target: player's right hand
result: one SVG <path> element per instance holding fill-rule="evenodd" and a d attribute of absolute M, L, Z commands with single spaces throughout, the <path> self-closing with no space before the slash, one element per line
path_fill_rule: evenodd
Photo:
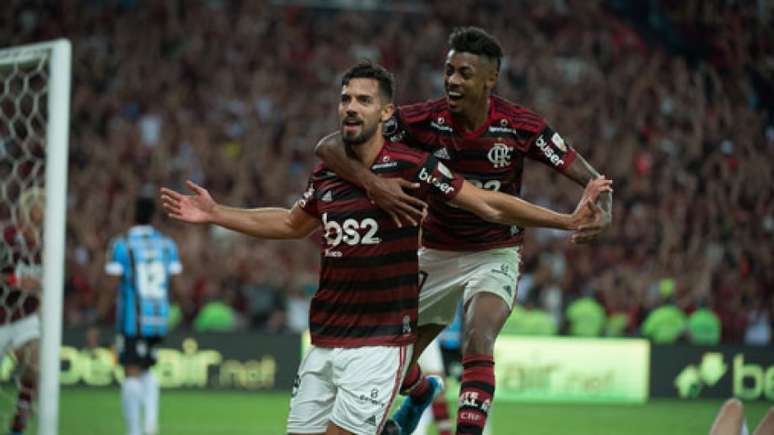
<path fill-rule="evenodd" d="M 612 192 L 612 180 L 601 177 L 596 179 L 589 181 L 580 200 L 576 209 L 573 214 L 573 225 L 575 232 L 572 237 L 572 241 L 577 243 L 576 236 L 584 231 L 601 226 L 605 219 L 604 211 L 595 203 L 602 192 Z"/>
<path fill-rule="evenodd" d="M 372 202 L 389 214 L 397 226 L 402 228 L 403 224 L 416 226 L 422 221 L 427 209 L 427 203 L 406 193 L 404 189 L 418 189 L 420 184 L 411 182 L 401 178 L 387 178 L 375 176 L 368 182 L 364 184 L 368 195 Z"/>
<path fill-rule="evenodd" d="M 207 223 L 211 222 L 216 204 L 207 190 L 187 179 L 186 185 L 193 193 L 193 195 L 185 195 L 163 187 L 160 190 L 162 205 L 170 218 L 190 223 Z"/>

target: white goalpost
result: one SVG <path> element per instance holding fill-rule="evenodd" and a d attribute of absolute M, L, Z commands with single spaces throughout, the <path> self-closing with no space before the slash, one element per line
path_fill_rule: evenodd
<path fill-rule="evenodd" d="M 37 257 L 42 265 L 42 293 L 40 299 L 40 351 L 36 417 L 39 435 L 56 435 L 58 430 L 60 352 L 62 329 L 68 150 L 71 72 L 71 44 L 65 39 L 0 49 L 0 201 L 0 224 L 20 225 L 19 218 L 25 208 L 19 203 L 24 191 L 43 188 L 45 196 L 42 244 L 38 243 L 28 257 Z M 4 296 L 13 290 L 4 288 Z M 0 427 L 0 433 L 8 429 Z M 8 413 L 4 408 L 0 413 Z"/>

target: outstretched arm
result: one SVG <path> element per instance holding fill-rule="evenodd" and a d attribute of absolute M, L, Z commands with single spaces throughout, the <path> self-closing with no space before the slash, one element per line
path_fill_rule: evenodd
<path fill-rule="evenodd" d="M 573 214 L 562 214 L 533 204 L 516 197 L 497 192 L 477 188 L 466 181 L 457 196 L 452 200 L 452 204 L 473 212 L 482 218 L 491 222 L 509 225 L 517 225 L 525 227 L 543 227 L 581 231 L 590 226 L 597 224 L 602 217 L 600 208 L 594 204 L 600 194 L 611 190 L 611 181 L 599 178 L 589 182 L 586 187 L 577 208 Z"/>
<path fill-rule="evenodd" d="M 212 198 L 207 190 L 190 181 L 185 182 L 194 195 L 184 195 L 166 188 L 161 188 L 161 196 L 163 207 L 171 218 L 190 223 L 208 223 L 218 225 L 248 235 L 259 238 L 276 239 L 295 239 L 302 238 L 311 233 L 319 225 L 319 221 L 295 205 L 292 209 L 276 208 L 260 208 L 250 209 L 227 207 L 216 203 Z"/>
<path fill-rule="evenodd" d="M 611 225 L 612 219 L 612 190 L 601 192 L 598 203 L 602 213 L 602 219 L 592 225 L 577 233 L 574 237 L 574 241 L 578 243 L 586 243 L 592 241 Z M 565 176 L 573 180 L 582 186 L 587 185 L 588 182 L 602 177 L 580 154 L 576 154 L 575 158 L 568 168 L 563 172 Z"/>
<path fill-rule="evenodd" d="M 377 176 L 368 168 L 357 160 L 349 157 L 341 140 L 340 133 L 336 132 L 328 135 L 319 141 L 315 148 L 315 154 L 339 176 L 354 184 L 363 188 L 374 203 L 389 214 L 399 227 L 404 223 L 415 225 L 422 220 L 424 209 L 428 206 L 424 202 L 407 194 L 403 189 L 415 189 L 419 187 L 419 183 L 413 183 L 400 178 L 385 178 Z"/>

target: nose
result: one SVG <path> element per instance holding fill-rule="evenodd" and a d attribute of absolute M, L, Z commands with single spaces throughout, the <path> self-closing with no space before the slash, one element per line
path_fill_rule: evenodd
<path fill-rule="evenodd" d="M 459 74 L 455 73 L 451 74 L 453 75 L 447 76 L 447 84 L 453 86 L 457 86 L 461 85 L 461 78 Z"/>
<path fill-rule="evenodd" d="M 353 115 L 357 114 L 357 102 L 353 99 L 354 100 L 347 101 L 343 106 L 344 112 L 348 115 Z"/>

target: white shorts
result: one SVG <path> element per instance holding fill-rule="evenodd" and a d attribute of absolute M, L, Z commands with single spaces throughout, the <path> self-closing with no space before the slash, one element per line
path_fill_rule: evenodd
<path fill-rule="evenodd" d="M 436 338 L 426 347 L 418 359 L 418 363 L 425 375 L 440 375 L 445 377 L 443 357 L 440 345 L 438 338 Z"/>
<path fill-rule="evenodd" d="M 401 346 L 371 346 L 352 348 L 335 348 L 319 347 L 312 345 L 300 365 L 291 396 L 287 428 L 288 433 L 325 433 L 329 421 L 355 434 L 380 434 L 392 403 L 398 393 L 409 362 L 412 356 L 413 345 Z"/>
<path fill-rule="evenodd" d="M 0 357 L 10 351 L 14 351 L 29 342 L 40 337 L 40 327 L 39 316 L 36 314 L 32 314 L 11 323 L 0 326 Z"/>
<path fill-rule="evenodd" d="M 419 315 L 418 325 L 434 324 L 448 325 L 453 322 L 457 306 L 460 298 L 466 303 L 477 293 L 486 292 L 498 295 L 512 308 L 516 297 L 521 257 L 519 247 L 509 247 L 483 251 L 467 252 L 445 251 L 423 248 L 419 252 L 420 282 Z"/>

